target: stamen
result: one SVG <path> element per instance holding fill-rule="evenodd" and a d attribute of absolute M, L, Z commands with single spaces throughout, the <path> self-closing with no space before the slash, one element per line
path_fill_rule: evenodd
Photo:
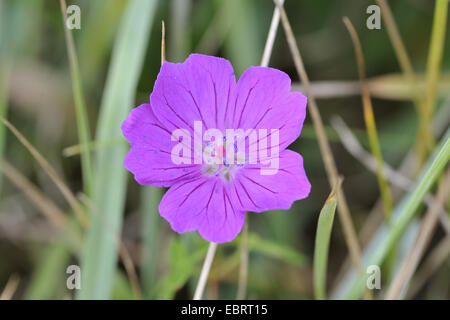
<path fill-rule="evenodd" d="M 238 168 L 243 167 L 247 159 L 245 158 L 238 157 L 238 145 L 236 140 L 233 144 L 234 154 L 234 164 L 227 163 L 227 149 L 228 143 L 224 135 L 223 141 L 218 142 L 210 141 L 205 144 L 203 148 L 203 155 L 209 155 L 206 157 L 205 170 L 205 174 L 217 176 L 221 176 L 228 181 L 232 172 Z"/>

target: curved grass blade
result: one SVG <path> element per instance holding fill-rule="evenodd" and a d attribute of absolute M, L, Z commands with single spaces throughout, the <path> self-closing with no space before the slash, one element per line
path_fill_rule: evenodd
<path fill-rule="evenodd" d="M 316 234 L 315 247 L 314 253 L 313 276 L 315 299 L 322 300 L 326 299 L 326 276 L 329 244 L 335 213 L 337 202 L 337 192 L 339 192 L 341 181 L 341 179 L 331 192 L 322 209 L 319 216 Z"/>

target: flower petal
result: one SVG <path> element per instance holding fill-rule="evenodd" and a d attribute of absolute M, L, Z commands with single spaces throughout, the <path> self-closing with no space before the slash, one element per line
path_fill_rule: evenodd
<path fill-rule="evenodd" d="M 279 154 L 279 168 L 276 174 L 270 175 L 262 175 L 261 170 L 262 166 L 260 164 L 254 165 L 246 165 L 240 170 L 236 172 L 233 178 L 233 190 L 232 195 L 239 205 L 241 210 L 246 211 L 260 212 L 269 210 L 284 209 L 289 209 L 294 201 L 306 198 L 309 194 L 311 186 L 304 170 L 302 157 L 297 153 L 290 150 L 285 150 Z"/>
<path fill-rule="evenodd" d="M 279 150 L 282 151 L 297 138 L 300 134 L 304 120 L 306 116 L 306 110 L 307 98 L 299 92 L 290 92 L 291 86 L 291 80 L 287 74 L 276 69 L 264 67 L 249 67 L 239 79 L 236 90 L 236 96 L 234 104 L 231 108 L 233 110 L 228 124 L 230 128 L 255 129 L 267 129 L 267 135 L 270 136 L 270 129 L 279 129 Z M 260 140 L 266 136 L 259 136 Z"/>
<path fill-rule="evenodd" d="M 161 122 L 167 123 L 167 127 L 172 130 L 178 128 L 185 128 L 193 131 L 194 121 L 201 121 L 204 129 L 211 128 L 223 129 L 228 102 L 233 100 L 236 83 L 232 67 L 227 59 L 196 54 L 191 54 L 184 63 L 176 63 L 164 62 L 155 84 L 150 100 L 156 115 Z"/>
<path fill-rule="evenodd" d="M 173 230 L 180 233 L 197 230 L 205 240 L 218 243 L 230 241 L 234 239 L 240 232 L 244 223 L 244 212 L 235 208 L 230 196 L 230 185 L 219 177 L 215 178 L 200 177 L 187 181 L 183 181 L 176 184 L 171 187 L 164 196 L 159 206 L 160 215 L 166 219 L 170 224 Z"/>
<path fill-rule="evenodd" d="M 171 158 L 172 148 L 180 142 L 171 140 L 171 132 L 157 120 L 153 113 L 151 105 L 144 104 L 132 110 L 127 118 L 122 125 L 122 132 L 132 147 L 125 158 L 124 163 L 125 168 L 134 174 L 137 182 L 143 185 L 170 186 L 179 180 L 199 175 L 201 166 L 192 164 L 174 164 Z M 189 158 L 190 163 L 193 163 L 193 152 Z"/>

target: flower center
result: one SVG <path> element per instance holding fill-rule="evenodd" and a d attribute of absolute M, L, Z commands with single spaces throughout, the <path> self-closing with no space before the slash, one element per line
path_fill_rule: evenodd
<path fill-rule="evenodd" d="M 232 163 L 227 163 L 227 150 L 230 146 L 225 137 L 223 137 L 223 141 L 211 141 L 206 143 L 203 147 L 203 158 L 205 165 L 205 173 L 209 175 L 222 176 L 228 181 L 230 177 L 230 174 L 238 168 L 242 167 L 246 160 L 247 159 L 238 156 L 238 150 L 237 143 L 238 142 L 234 141 L 232 149 L 234 159 Z"/>

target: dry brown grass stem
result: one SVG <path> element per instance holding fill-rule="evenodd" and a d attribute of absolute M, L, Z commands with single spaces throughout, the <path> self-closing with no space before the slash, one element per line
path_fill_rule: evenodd
<path fill-rule="evenodd" d="M 0 295 L 0 300 L 11 300 L 13 297 L 18 287 L 20 279 L 18 275 L 16 274 L 12 274 L 9 278 L 3 290 Z"/>
<path fill-rule="evenodd" d="M 161 65 L 163 64 L 166 58 L 165 59 L 166 54 L 165 49 L 166 45 L 165 44 L 165 23 L 163 19 L 161 22 Z"/>
<path fill-rule="evenodd" d="M 50 200 L 32 183 L 21 173 L 15 168 L 5 160 L 0 159 L 0 171 L 19 189 L 23 191 L 42 213 L 47 219 L 50 223 L 56 227 L 61 228 L 65 227 L 67 222 L 67 218 L 64 212 L 59 208 Z"/>
<path fill-rule="evenodd" d="M 305 89 L 305 92 L 308 97 L 310 114 L 312 119 L 317 136 L 330 187 L 334 186 L 338 182 L 339 175 L 331 149 L 325 132 L 324 127 L 315 98 L 311 93 L 310 83 L 291 27 L 286 13 L 282 5 L 279 0 L 274 0 L 280 11 L 281 20 L 298 75 Z M 344 193 L 342 190 L 338 193 L 338 199 L 337 203 L 338 209 L 338 215 L 343 228 L 346 243 L 348 247 L 353 265 L 359 272 L 361 271 L 360 254 L 360 248 L 348 205 L 347 204 Z"/>
<path fill-rule="evenodd" d="M 0 119 L 5 125 L 16 137 L 25 147 L 48 175 L 58 188 L 61 192 L 69 204 L 83 227 L 87 228 L 89 224 L 88 219 L 82 207 L 79 203 L 75 196 L 59 176 L 55 170 L 48 162 L 26 138 L 7 120 L 1 117 Z"/>
<path fill-rule="evenodd" d="M 382 157 L 381 148 L 379 143 L 371 99 L 368 85 L 365 73 L 365 66 L 362 48 L 356 31 L 350 20 L 344 16 L 343 21 L 350 35 L 353 44 L 356 57 L 359 77 L 361 84 L 362 93 L 361 94 L 364 118 L 369 139 L 371 151 L 376 161 L 376 174 L 383 203 L 384 211 L 386 220 L 389 221 L 390 216 L 393 206 L 391 191 L 385 175 L 384 166 L 384 162 Z"/>

